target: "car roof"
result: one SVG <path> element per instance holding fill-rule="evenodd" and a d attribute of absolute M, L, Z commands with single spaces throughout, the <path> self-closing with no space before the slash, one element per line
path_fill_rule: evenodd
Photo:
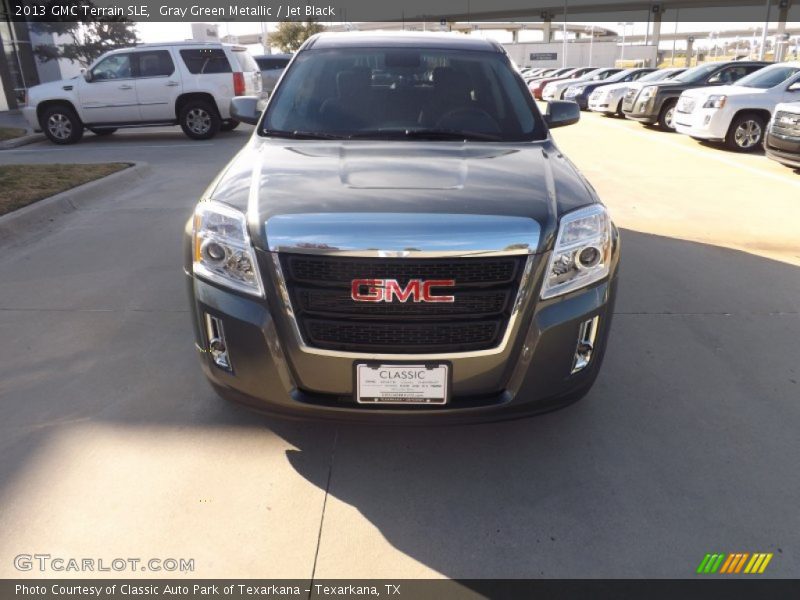
<path fill-rule="evenodd" d="M 323 32 L 313 36 L 301 47 L 300 51 L 315 49 L 371 47 L 423 48 L 440 49 L 469 50 L 487 51 L 505 53 L 504 49 L 496 42 L 480 38 L 471 37 L 458 33 L 408 32 Z"/>

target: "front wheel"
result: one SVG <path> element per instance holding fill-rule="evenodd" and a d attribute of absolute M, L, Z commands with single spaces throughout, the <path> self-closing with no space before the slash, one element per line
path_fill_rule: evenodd
<path fill-rule="evenodd" d="M 725 144 L 729 149 L 740 152 L 751 152 L 757 149 L 761 144 L 763 140 L 766 121 L 762 116 L 755 114 L 745 114 L 737 117 L 732 123 L 725 140 Z"/>
<path fill-rule="evenodd" d="M 61 145 L 73 144 L 78 142 L 83 136 L 83 125 L 79 118 L 72 108 L 66 105 L 60 104 L 46 108 L 43 112 L 40 118 L 40 125 L 47 138 L 52 142 Z"/>
<path fill-rule="evenodd" d="M 659 114 L 658 125 L 661 130 L 667 132 L 675 132 L 675 126 L 674 117 L 676 105 L 676 101 L 669 101 L 664 104 Z"/>
<path fill-rule="evenodd" d="M 185 134 L 192 139 L 201 140 L 209 139 L 215 136 L 221 128 L 221 120 L 215 108 L 209 103 L 205 101 L 191 101 L 184 105 L 181 109 L 179 117 L 180 125 Z"/>

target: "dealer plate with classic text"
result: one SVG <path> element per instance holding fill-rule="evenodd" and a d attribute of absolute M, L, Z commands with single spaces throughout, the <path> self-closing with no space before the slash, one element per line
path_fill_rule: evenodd
<path fill-rule="evenodd" d="M 387 365 L 357 363 L 355 367 L 356 401 L 361 404 L 442 405 L 447 404 L 449 393 L 449 365 L 445 364 L 428 365 L 414 364 Z"/>

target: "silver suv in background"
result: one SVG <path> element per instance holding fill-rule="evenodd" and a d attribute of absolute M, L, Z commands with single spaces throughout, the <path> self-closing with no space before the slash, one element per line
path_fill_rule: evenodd
<path fill-rule="evenodd" d="M 101 56 L 81 75 L 68 80 L 50 82 L 30 88 L 22 114 L 35 131 L 42 131 L 55 144 L 69 144 L 79 142 L 86 128 L 98 135 L 110 135 L 119 128 L 173 125 L 180 125 L 186 135 L 193 139 L 209 139 L 219 131 L 233 130 L 239 122 L 231 118 L 229 110 L 231 99 L 237 96 L 261 94 L 261 74 L 253 58 L 244 47 L 215 43 L 190 43 L 146 44 L 111 51 Z"/>

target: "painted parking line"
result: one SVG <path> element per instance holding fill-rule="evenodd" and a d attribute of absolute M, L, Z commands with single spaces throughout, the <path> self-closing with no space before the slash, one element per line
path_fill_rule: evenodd
<path fill-rule="evenodd" d="M 609 120 L 607 122 L 598 120 L 597 123 L 605 127 L 621 130 L 626 129 L 632 134 L 646 139 L 650 142 L 656 142 L 676 148 L 688 153 L 714 160 L 731 167 L 797 187 L 800 187 L 800 179 L 789 174 L 783 175 L 748 165 L 727 157 L 723 154 L 715 153 L 713 149 L 693 148 L 669 139 L 672 134 L 661 132 L 635 131 L 621 124 Z"/>

